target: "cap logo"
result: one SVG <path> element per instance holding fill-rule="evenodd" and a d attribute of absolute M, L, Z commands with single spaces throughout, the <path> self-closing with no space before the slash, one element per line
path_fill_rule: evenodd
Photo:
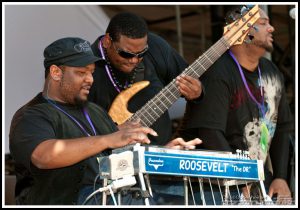
<path fill-rule="evenodd" d="M 86 40 L 84 43 L 79 43 L 75 45 L 74 44 L 74 49 L 78 52 L 84 52 L 91 51 L 91 49 L 89 44 Z"/>

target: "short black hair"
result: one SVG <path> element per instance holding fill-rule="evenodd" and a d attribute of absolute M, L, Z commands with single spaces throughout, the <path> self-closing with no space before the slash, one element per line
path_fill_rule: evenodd
<path fill-rule="evenodd" d="M 120 35 L 123 35 L 129 38 L 135 39 L 136 38 L 142 38 L 146 36 L 148 32 L 148 28 L 146 23 L 144 19 L 140 17 L 139 16 L 129 12 L 121 12 L 123 13 L 119 13 L 112 18 L 106 30 L 106 33 L 110 33 L 109 34 L 113 41 L 119 41 L 120 37 Z"/>

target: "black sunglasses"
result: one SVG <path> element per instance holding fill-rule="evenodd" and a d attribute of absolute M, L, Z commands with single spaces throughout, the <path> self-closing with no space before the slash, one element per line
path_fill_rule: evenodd
<path fill-rule="evenodd" d="M 134 53 L 125 51 L 121 49 L 117 48 L 116 47 L 114 44 L 115 43 L 111 40 L 114 47 L 114 48 L 118 54 L 119 55 L 124 58 L 127 59 L 129 59 L 135 57 L 140 58 L 144 57 L 144 56 L 148 50 L 149 46 L 148 48 L 148 44 L 145 48 L 145 49 L 138 53 Z"/>

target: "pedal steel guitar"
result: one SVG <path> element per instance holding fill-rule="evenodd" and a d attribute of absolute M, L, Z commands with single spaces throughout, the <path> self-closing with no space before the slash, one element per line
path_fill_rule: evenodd
<path fill-rule="evenodd" d="M 228 191 L 224 193 L 224 202 L 230 200 L 229 186 L 248 185 L 251 183 L 256 182 L 260 184 L 262 197 L 267 199 L 267 197 L 263 183 L 264 177 L 263 160 L 251 160 L 248 156 L 247 152 L 238 150 L 236 154 L 229 152 L 201 150 L 179 150 L 156 146 L 144 146 L 139 144 L 135 144 L 113 150 L 111 155 L 101 159 L 100 166 L 101 176 L 105 179 L 112 180 L 116 180 L 135 175 L 139 177 L 140 185 L 142 191 L 151 193 L 151 187 L 149 181 L 149 176 L 161 175 L 182 177 L 185 181 L 186 189 L 189 181 L 191 186 L 191 177 L 198 178 L 200 182 L 207 181 L 211 185 L 224 186 Z M 147 198 L 145 198 L 145 203 L 148 203 Z M 148 189 L 146 187 L 145 179 L 147 183 Z M 189 198 L 185 198 L 186 202 Z"/>

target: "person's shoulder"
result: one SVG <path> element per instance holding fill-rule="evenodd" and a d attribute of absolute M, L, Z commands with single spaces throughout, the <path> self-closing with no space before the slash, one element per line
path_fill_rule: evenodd
<path fill-rule="evenodd" d="M 271 65 L 274 63 L 269 59 L 263 56 L 263 57 L 260 58 L 260 63 Z"/>
<path fill-rule="evenodd" d="M 100 40 L 103 36 L 102 34 L 101 36 L 97 37 L 91 45 L 92 50 L 93 48 L 97 48 L 98 45 Z"/>
<path fill-rule="evenodd" d="M 16 111 L 15 115 L 13 116 L 19 116 L 24 114 L 24 112 L 45 102 L 44 97 L 43 99 L 42 93 L 40 93 L 37 95 L 32 99 Z"/>
<path fill-rule="evenodd" d="M 45 101 L 42 95 L 42 93 L 40 93 L 37 95 L 27 103 L 17 110 L 13 116 L 11 123 L 11 130 L 14 130 L 14 127 L 23 119 L 24 115 L 30 115 L 31 111 L 36 109 L 39 110 L 41 109 L 36 107 L 41 107 L 39 106 L 45 102 Z M 47 110 L 49 109 L 44 109 Z"/>
<path fill-rule="evenodd" d="M 276 75 L 280 77 L 282 77 L 283 76 L 281 72 L 274 62 L 273 62 L 267 58 L 265 57 L 261 57 L 260 60 L 260 65 L 262 69 L 262 72 L 268 72 L 270 74 Z"/>
<path fill-rule="evenodd" d="M 278 68 L 277 67 L 272 61 L 265 57 L 261 57 L 260 59 L 260 63 L 261 65 L 270 67 L 277 70 Z"/>
<path fill-rule="evenodd" d="M 170 48 L 170 46 L 168 42 L 162 37 L 152 32 L 149 32 L 148 35 L 148 44 L 151 50 L 151 46 L 154 45 L 157 47 L 165 47 L 163 48 L 167 47 Z"/>
<path fill-rule="evenodd" d="M 226 52 L 220 56 L 212 65 L 209 69 L 208 72 L 213 75 L 217 76 L 218 75 L 222 77 L 227 76 L 225 75 L 232 76 L 232 72 L 236 71 L 235 70 L 235 65 L 232 60 L 228 52 Z M 208 57 L 207 59 L 209 59 Z"/>
<path fill-rule="evenodd" d="M 152 32 L 148 32 L 148 42 L 149 40 L 152 41 L 160 41 L 164 42 L 165 40 L 160 36 L 159 35 Z"/>
<path fill-rule="evenodd" d="M 103 35 L 99 36 L 91 45 L 91 48 L 93 52 L 94 55 L 100 58 L 101 58 L 101 59 L 95 62 L 96 66 L 96 70 L 98 68 L 103 68 L 106 63 L 106 62 L 102 57 L 99 47 L 99 43 L 101 39 L 104 36 Z"/>

